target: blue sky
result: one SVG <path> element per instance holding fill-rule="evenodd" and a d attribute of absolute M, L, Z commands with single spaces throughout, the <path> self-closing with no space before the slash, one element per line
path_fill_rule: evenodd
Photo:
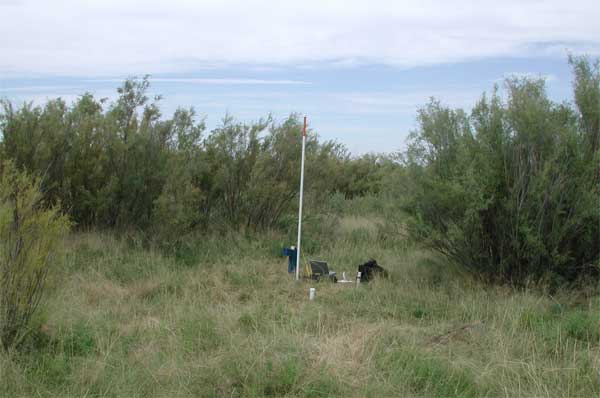
<path fill-rule="evenodd" d="M 433 96 L 454 107 L 470 108 L 481 94 L 511 75 L 545 77 L 550 97 L 558 101 L 571 100 L 571 76 L 566 53 L 598 55 L 600 51 L 600 6 L 591 1 L 509 1 L 503 2 L 425 1 L 415 6 L 412 2 L 307 1 L 303 3 L 264 1 L 144 1 L 62 1 L 0 0 L 0 15 L 6 15 L 0 31 L 0 96 L 16 102 L 31 101 L 38 103 L 59 96 L 71 101 L 87 90 L 99 97 L 114 97 L 120 81 L 128 76 L 151 74 L 152 92 L 163 95 L 162 112 L 168 117 L 178 106 L 193 107 L 212 129 L 227 112 L 241 120 L 252 121 L 269 114 L 281 120 L 291 112 L 307 113 L 311 127 L 324 139 L 334 139 L 345 144 L 354 154 L 394 151 L 403 148 L 408 132 L 416 127 L 416 110 Z"/>

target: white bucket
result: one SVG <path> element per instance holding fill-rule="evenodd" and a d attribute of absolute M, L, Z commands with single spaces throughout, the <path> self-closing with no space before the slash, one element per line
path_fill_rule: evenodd
<path fill-rule="evenodd" d="M 316 289 L 314 288 L 310 288 L 309 291 L 309 298 L 311 301 L 314 300 L 315 294 Z"/>

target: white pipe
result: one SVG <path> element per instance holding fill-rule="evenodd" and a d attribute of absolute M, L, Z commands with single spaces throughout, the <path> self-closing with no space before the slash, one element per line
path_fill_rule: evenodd
<path fill-rule="evenodd" d="M 302 147 L 301 170 L 300 186 L 299 205 L 298 227 L 297 246 L 296 269 L 296 280 L 299 280 L 300 259 L 301 241 L 301 228 L 302 218 L 303 196 L 304 168 L 305 156 L 306 129 L 306 125 L 307 119 L 304 115 L 304 123 L 302 135 Z"/>
<path fill-rule="evenodd" d="M 315 296 L 315 293 L 316 289 L 314 288 L 310 288 L 309 291 L 309 299 L 310 301 L 314 300 Z"/>

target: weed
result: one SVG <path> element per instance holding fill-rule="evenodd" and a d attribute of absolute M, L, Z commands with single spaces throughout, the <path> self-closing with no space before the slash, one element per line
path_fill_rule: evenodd
<path fill-rule="evenodd" d="M 600 318 L 596 315 L 579 310 L 576 310 L 566 315 L 563 324 L 564 329 L 569 337 L 594 344 L 598 344 L 600 341 Z"/>

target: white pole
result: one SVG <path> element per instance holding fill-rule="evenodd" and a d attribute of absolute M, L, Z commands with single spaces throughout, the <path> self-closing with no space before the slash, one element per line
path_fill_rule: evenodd
<path fill-rule="evenodd" d="M 304 170 L 305 152 L 306 130 L 307 121 L 307 118 L 308 117 L 304 116 L 304 123 L 302 133 L 302 148 L 301 169 L 300 186 L 299 205 L 298 228 L 297 246 L 296 269 L 296 280 L 299 280 L 300 259 L 301 241 L 301 229 L 302 217 L 303 195 Z"/>

